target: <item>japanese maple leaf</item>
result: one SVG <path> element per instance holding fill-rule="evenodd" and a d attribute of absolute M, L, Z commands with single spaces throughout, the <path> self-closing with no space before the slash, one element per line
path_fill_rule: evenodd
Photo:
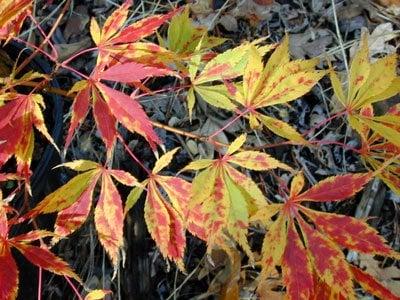
<path fill-rule="evenodd" d="M 400 146 L 397 146 L 383 138 L 380 134 L 372 130 L 367 126 L 363 126 L 360 130 L 362 133 L 362 146 L 360 150 L 361 158 L 364 164 L 369 168 L 373 170 L 379 170 L 376 176 L 382 180 L 392 191 L 400 195 Z M 394 116 L 400 116 L 400 105 L 398 104 L 390 108 L 384 117 L 391 118 Z M 360 111 L 360 115 L 370 117 L 374 117 L 374 111 L 372 105 L 366 105 Z M 399 124 L 390 126 L 395 129 L 400 128 L 400 122 Z M 382 164 L 387 164 L 388 161 L 390 163 L 382 168 Z"/>
<path fill-rule="evenodd" d="M 114 65 L 104 70 L 96 69 L 89 80 L 81 81 L 77 82 L 70 92 L 77 92 L 72 108 L 72 113 L 71 122 L 66 139 L 65 149 L 69 146 L 76 128 L 82 123 L 87 114 L 89 108 L 91 106 L 96 125 L 105 144 L 109 155 L 110 154 L 117 136 L 116 121 L 122 123 L 129 131 L 137 133 L 143 136 L 149 143 L 153 149 L 161 142 L 154 130 L 150 120 L 138 101 L 122 92 L 113 89 L 102 83 L 101 80 L 108 80 L 126 83 L 138 81 L 151 76 L 161 76 L 172 74 L 169 70 L 147 66 L 133 62 Z"/>
<path fill-rule="evenodd" d="M 244 71 L 243 80 L 243 86 L 235 90 L 235 99 L 240 105 L 244 107 L 244 113 L 249 119 L 251 128 L 255 128 L 262 124 L 276 134 L 297 143 L 307 143 L 304 139 L 296 130 L 286 123 L 263 114 L 257 111 L 258 109 L 279 104 L 284 104 L 296 99 L 310 91 L 313 86 L 326 74 L 322 71 L 316 71 L 314 68 L 319 60 L 300 60 L 290 61 L 289 54 L 289 41 L 287 36 L 279 46 L 278 46 L 269 59 L 264 67 L 262 56 L 253 46 L 250 50 L 248 61 Z"/>
<path fill-rule="evenodd" d="M 155 15 L 145 18 L 125 27 L 123 27 L 127 19 L 129 8 L 132 4 L 132 0 L 127 0 L 107 18 L 102 28 L 100 28 L 96 20 L 93 18 L 90 25 L 90 30 L 92 38 L 99 50 L 98 63 L 106 63 L 110 62 L 111 56 L 116 56 L 134 59 L 143 63 L 152 64 L 163 61 L 157 58 L 158 53 L 162 57 L 167 57 L 169 52 L 165 49 L 153 43 L 140 43 L 138 41 L 154 33 L 159 27 L 173 16 L 179 10 L 174 10 L 167 14 L 163 15 Z"/>
<path fill-rule="evenodd" d="M 32 94 L 26 95 L 9 93 L 5 95 L 6 103 L 0 107 L 0 115 L 4 117 L 0 122 L 0 148 L 0 167 L 14 155 L 17 162 L 17 173 L 28 181 L 31 173 L 30 167 L 34 145 L 34 127 L 51 143 L 58 149 L 51 136 L 48 132 L 43 117 L 42 110 L 45 106 L 42 96 L 38 94 Z"/>
<path fill-rule="evenodd" d="M 0 40 L 3 39 L 9 40 L 10 39 L 18 34 L 26 17 L 28 16 L 32 7 L 32 0 L 15 0 L 17 1 L 9 0 L 2 0 L 0 7 Z"/>
<path fill-rule="evenodd" d="M 94 190 L 98 182 L 100 182 L 100 192 L 94 214 L 94 220 L 98 235 L 101 243 L 109 255 L 114 265 L 118 264 L 118 253 L 123 244 L 123 210 L 121 197 L 112 179 L 113 178 L 124 185 L 131 186 L 139 185 L 135 177 L 125 171 L 112 169 L 108 169 L 92 161 L 78 160 L 61 165 L 83 173 L 74 177 L 64 185 L 45 197 L 38 205 L 29 212 L 25 218 L 44 214 L 58 212 L 54 233 L 61 237 L 64 237 L 76 231 L 86 220 L 90 211 Z"/>
<path fill-rule="evenodd" d="M 361 42 L 361 47 L 352 60 L 348 81 L 349 83 L 346 91 L 344 90 L 336 73 L 331 70 L 330 75 L 332 85 L 336 97 L 345 110 L 350 126 L 361 135 L 363 135 L 363 127 L 367 126 L 372 130 L 385 138 L 394 145 L 400 146 L 400 127 L 393 128 L 393 125 L 400 124 L 400 116 L 369 116 L 361 114 L 361 110 L 366 106 L 389 98 L 399 93 L 400 89 L 400 77 L 396 76 L 397 54 L 392 54 L 378 60 L 371 64 L 370 62 L 367 36 L 364 35 Z"/>
<path fill-rule="evenodd" d="M 219 45 L 227 39 L 210 36 L 208 36 L 207 28 L 202 26 L 195 26 L 192 19 L 189 16 L 190 10 L 188 5 L 180 13 L 174 15 L 169 25 L 167 35 L 167 40 L 165 44 L 164 40 L 159 36 L 159 44 L 177 54 L 177 57 L 183 60 L 196 52 L 203 52 Z M 200 47 L 198 47 L 200 41 L 202 41 Z"/>
<path fill-rule="evenodd" d="M 265 224 L 270 224 L 263 243 L 261 266 L 261 280 L 265 280 L 276 266 L 281 266 L 287 293 L 289 299 L 329 299 L 332 295 L 336 299 L 348 299 L 354 298 L 354 293 L 352 280 L 360 280 L 359 269 L 348 264 L 342 250 L 344 248 L 360 252 L 386 256 L 399 257 L 399 254 L 393 251 L 378 234 L 376 230 L 370 227 L 364 222 L 356 218 L 332 213 L 319 212 L 306 207 L 300 204 L 305 201 L 318 202 L 341 201 L 355 195 L 372 177 L 372 173 L 364 173 L 348 174 L 330 177 L 321 181 L 303 193 L 304 179 L 301 173 L 293 178 L 290 193 L 284 204 L 277 204 L 267 205 L 252 216 L 252 221 L 258 220 Z M 392 293 L 375 281 L 377 286 L 380 286 L 387 296 L 394 297 Z M 315 296 L 323 292 L 323 288 L 330 296 L 319 298 Z M 366 279 L 361 279 L 360 285 L 365 283 Z M 278 215 L 274 219 L 271 225 L 271 217 Z M 321 284 L 326 286 L 324 289 Z"/>
<path fill-rule="evenodd" d="M 163 256 L 174 261 L 181 270 L 184 270 L 183 260 L 186 243 L 185 230 L 204 240 L 206 239 L 206 230 L 203 223 L 204 217 L 199 208 L 193 209 L 189 209 L 189 202 L 191 194 L 191 184 L 188 182 L 176 176 L 167 176 L 159 174 L 171 161 L 178 149 L 177 148 L 166 153 L 158 159 L 149 177 L 142 183 L 147 189 L 146 201 L 144 211 L 146 224 L 151 235 Z M 128 197 L 125 211 L 127 212 L 139 198 L 144 188 L 139 187 L 134 189 Z M 169 201 L 165 198 L 165 193 L 168 197 Z"/>
<path fill-rule="evenodd" d="M 262 171 L 280 168 L 291 171 L 290 167 L 278 161 L 265 153 L 254 151 L 248 151 L 236 152 L 245 143 L 245 137 L 243 134 L 232 143 L 223 157 L 213 160 L 207 159 L 195 161 L 186 166 L 183 170 L 197 170 L 206 169 L 197 174 L 192 183 L 192 197 L 189 205 L 189 209 L 194 209 L 199 206 L 205 217 L 204 222 L 206 230 L 206 239 L 210 250 L 217 244 L 221 244 L 221 236 L 226 234 L 238 243 L 250 258 L 253 256 L 247 241 L 247 234 L 249 214 L 253 213 L 265 204 L 265 197 L 256 184 L 252 179 L 235 169 L 231 164 L 237 165 L 250 170 Z"/>
<path fill-rule="evenodd" d="M 16 299 L 18 291 L 18 285 L 19 281 L 18 276 L 18 268 L 10 250 L 14 248 L 20 252 L 29 262 L 43 269 L 59 275 L 67 276 L 75 279 L 79 282 L 82 282 L 77 275 L 71 269 L 66 262 L 56 256 L 46 248 L 32 245 L 31 242 L 35 241 L 42 238 L 55 235 L 53 233 L 42 230 L 35 230 L 27 233 L 12 237 L 8 236 L 12 222 L 8 222 L 7 215 L 7 211 L 10 209 L 4 204 L 0 194 L 0 278 L 0 299 Z"/>
<path fill-rule="evenodd" d="M 234 110 L 237 106 L 231 101 L 228 88 L 223 82 L 242 76 L 249 57 L 249 50 L 253 47 L 262 56 L 274 47 L 274 45 L 260 46 L 256 45 L 263 40 L 259 39 L 251 43 L 246 43 L 217 55 L 209 61 L 204 66 L 200 63 L 204 54 L 194 54 L 188 62 L 188 73 L 191 84 L 187 95 L 189 114 L 191 116 L 195 102 L 196 94 L 211 105 L 228 110 Z M 197 48 L 200 51 L 203 41 L 201 38 Z M 217 85 L 215 81 L 221 82 Z"/>

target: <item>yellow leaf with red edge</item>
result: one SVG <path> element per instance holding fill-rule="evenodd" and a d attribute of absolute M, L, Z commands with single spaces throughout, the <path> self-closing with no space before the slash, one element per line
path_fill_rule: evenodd
<path fill-rule="evenodd" d="M 280 215 L 277 220 L 273 222 L 265 236 L 262 247 L 262 256 L 261 260 L 262 270 L 260 274 L 260 281 L 265 280 L 274 270 L 276 265 L 282 265 L 282 257 L 286 247 L 288 230 L 287 232 L 287 222 L 286 218 L 282 215 Z M 263 222 L 269 221 L 272 216 L 276 215 L 278 209 L 281 209 L 281 207 L 272 207 L 272 210 L 269 205 L 260 210 L 260 213 L 258 213 L 251 218 L 252 221 L 259 220 Z"/>
<path fill-rule="evenodd" d="M 110 257 L 114 266 L 118 265 L 119 255 L 119 250 L 123 245 L 123 214 L 122 201 L 118 191 L 115 186 L 109 174 L 103 174 L 102 177 L 101 189 L 99 199 L 95 211 L 95 215 L 94 219 L 100 242 L 103 246 Z"/>
<path fill-rule="evenodd" d="M 150 181 L 148 185 L 148 189 L 147 194 L 144 211 L 146 224 L 150 234 L 160 250 L 160 251 L 164 257 L 173 260 L 181 270 L 184 270 L 183 258 L 186 245 L 185 229 L 182 217 L 180 216 L 172 206 L 163 199 L 154 182 Z"/>

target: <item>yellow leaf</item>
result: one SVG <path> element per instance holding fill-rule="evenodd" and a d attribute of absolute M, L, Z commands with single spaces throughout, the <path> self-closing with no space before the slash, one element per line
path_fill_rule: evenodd
<path fill-rule="evenodd" d="M 136 203 L 138 201 L 144 190 L 142 187 L 134 187 L 129 194 L 125 203 L 124 212 L 124 216 L 126 216 L 126 215 L 129 211 Z"/>
<path fill-rule="evenodd" d="M 201 160 L 197 160 L 190 163 L 184 168 L 183 167 L 182 171 L 193 170 L 198 170 L 206 168 L 210 166 L 213 162 L 213 160 L 209 159 L 203 159 Z"/>
<path fill-rule="evenodd" d="M 99 168 L 102 167 L 97 163 L 92 161 L 86 160 L 74 160 L 74 161 L 61 164 L 55 167 L 66 167 L 76 171 L 86 171 Z"/>
<path fill-rule="evenodd" d="M 192 117 L 193 110 L 195 102 L 195 98 L 194 89 L 191 87 L 188 91 L 187 93 L 188 109 L 190 121 L 191 121 Z"/>
<path fill-rule="evenodd" d="M 73 93 L 78 92 L 84 89 L 88 86 L 88 82 L 85 80 L 82 80 L 75 82 L 73 86 L 69 91 L 68 93 L 69 95 Z"/>
<path fill-rule="evenodd" d="M 305 180 L 302 172 L 299 172 L 292 180 L 291 184 L 290 193 L 290 197 L 294 197 L 298 195 L 302 190 L 304 186 L 305 182 Z"/>
<path fill-rule="evenodd" d="M 360 48 L 355 55 L 353 59 L 351 64 L 349 78 L 348 101 L 349 103 L 353 101 L 357 93 L 367 80 L 370 73 L 369 52 L 367 35 L 364 34 L 362 38 Z"/>
<path fill-rule="evenodd" d="M 109 290 L 103 290 L 97 289 L 99 290 L 94 290 L 90 292 L 90 293 L 86 295 L 85 300 L 98 300 L 102 299 L 108 295 L 108 294 L 113 293 Z"/>
<path fill-rule="evenodd" d="M 246 100 L 246 104 L 249 104 L 253 102 L 254 97 L 258 95 L 262 87 L 261 83 L 263 83 L 263 67 L 262 57 L 254 46 L 251 46 L 249 52 L 249 57 L 248 61 L 243 77 L 243 95 Z"/>
<path fill-rule="evenodd" d="M 232 142 L 228 148 L 226 155 L 230 155 L 232 154 L 238 150 L 242 147 L 246 140 L 246 134 L 242 134 Z"/>
<path fill-rule="evenodd" d="M 204 101 L 216 107 L 222 108 L 227 110 L 231 110 L 235 109 L 235 105 L 232 103 L 227 95 L 228 93 L 226 88 L 225 85 L 215 85 L 211 86 L 199 85 L 194 87 L 194 90 L 201 96 Z"/>
<path fill-rule="evenodd" d="M 353 107 L 356 109 L 362 108 L 360 107 L 382 100 L 378 97 L 375 97 L 386 91 L 392 82 L 396 77 L 397 54 L 392 54 L 376 61 L 375 63 L 370 66 L 370 73 L 365 83 L 361 87 L 354 101 Z"/>
<path fill-rule="evenodd" d="M 257 97 L 255 105 L 257 108 L 262 107 L 285 103 L 296 99 L 310 91 L 313 86 L 325 75 L 325 71 L 302 71 L 295 74 L 288 75 L 284 73 L 284 68 L 279 68 L 276 72 L 272 74 L 267 84 L 264 88 L 261 95 Z"/>
<path fill-rule="evenodd" d="M 92 17 L 90 25 L 90 33 L 92 37 L 92 38 L 96 45 L 97 45 L 100 43 L 101 39 L 101 30 L 99 26 L 99 25 L 94 17 Z"/>
<path fill-rule="evenodd" d="M 390 127 L 383 125 L 385 124 L 379 123 L 377 122 L 367 118 L 359 117 L 360 121 L 365 124 L 380 135 L 385 138 L 390 142 L 399 147 L 400 147 L 400 132 Z"/>
<path fill-rule="evenodd" d="M 269 155 L 262 152 L 254 151 L 244 151 L 233 155 L 230 157 L 229 162 L 236 164 L 248 169 L 253 170 L 259 171 L 268 170 L 279 168 L 290 171 L 293 171 L 293 169 L 285 164 L 275 159 Z"/>
<path fill-rule="evenodd" d="M 264 70 L 264 77 L 268 77 L 280 66 L 288 63 L 290 58 L 289 55 L 289 38 L 287 34 L 281 43 L 275 50 L 268 61 Z"/>
<path fill-rule="evenodd" d="M 256 117 L 270 130 L 277 135 L 278 135 L 287 139 L 293 142 L 301 144 L 307 144 L 307 141 L 304 139 L 302 135 L 298 133 L 295 129 L 288 124 L 282 121 L 260 114 L 259 113 Z"/>
<path fill-rule="evenodd" d="M 159 172 L 168 165 L 169 165 L 173 158 L 173 157 L 175 154 L 179 149 L 179 147 L 178 147 L 174 149 L 170 151 L 169 151 L 163 155 L 157 160 L 153 169 L 153 174 L 155 174 Z"/>

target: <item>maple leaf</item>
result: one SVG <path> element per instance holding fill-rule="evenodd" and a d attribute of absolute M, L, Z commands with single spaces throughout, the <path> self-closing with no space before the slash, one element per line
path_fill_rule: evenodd
<path fill-rule="evenodd" d="M 64 237 L 76 231 L 86 220 L 90 211 L 94 190 L 99 180 L 101 186 L 97 204 L 94 213 L 94 219 L 100 242 L 108 253 L 114 265 L 118 264 L 118 253 L 123 244 L 123 213 L 122 200 L 112 178 L 125 185 L 130 186 L 140 185 L 134 176 L 124 171 L 112 169 L 107 169 L 95 162 L 83 160 L 78 160 L 61 165 L 82 172 L 74 177 L 64 185 L 45 197 L 42 201 L 25 216 L 25 218 L 30 218 L 39 214 L 44 214 L 58 212 L 55 224 L 55 233 L 59 237 Z M 52 241 L 54 242 L 58 241 L 58 237 Z"/>
<path fill-rule="evenodd" d="M 206 27 L 194 26 L 192 19 L 189 16 L 189 6 L 187 6 L 178 14 L 174 15 L 168 28 L 166 44 L 163 39 L 159 36 L 159 44 L 177 54 L 177 58 L 184 59 L 190 56 L 194 53 L 210 49 L 223 43 L 227 39 L 210 36 L 208 36 Z M 202 41 L 200 47 L 198 47 L 200 40 Z"/>
<path fill-rule="evenodd" d="M 204 222 L 206 230 L 207 242 L 210 250 L 221 241 L 221 237 L 227 234 L 240 245 L 249 257 L 252 258 L 252 254 L 248 244 L 246 234 L 247 234 L 249 214 L 253 213 L 265 204 L 265 197 L 254 181 L 230 165 L 232 164 L 237 165 L 250 170 L 261 171 L 279 168 L 292 171 L 291 168 L 268 155 L 262 152 L 250 151 L 236 152 L 245 143 L 245 137 L 243 134 L 233 142 L 224 156 L 215 160 L 202 160 L 194 161 L 184 168 L 184 170 L 197 170 L 206 169 L 197 174 L 192 183 L 192 197 L 189 205 L 190 209 L 194 209 L 199 206 L 205 217 Z"/>
<path fill-rule="evenodd" d="M 392 191 L 400 195 L 400 179 L 399 175 L 400 169 L 400 147 L 389 142 L 378 133 L 373 131 L 367 126 L 360 127 L 360 132 L 362 132 L 362 146 L 360 151 L 361 159 L 367 168 L 377 171 L 376 176 L 382 180 Z M 384 115 L 389 118 L 392 116 L 400 116 L 400 105 L 398 104 L 389 109 L 389 111 Z M 374 111 L 372 105 L 366 105 L 360 112 L 361 115 L 373 117 L 374 115 Z M 387 165 L 382 168 L 383 164 Z M 400 125 L 396 126 L 400 129 Z M 390 162 L 388 166 L 386 162 Z M 396 127 L 392 125 L 393 128 L 397 128 Z"/>
<path fill-rule="evenodd" d="M 136 63 L 127 63 L 120 65 L 115 65 L 104 71 L 97 71 L 93 76 L 90 81 L 78 81 L 70 92 L 77 92 L 72 108 L 72 113 L 71 122 L 66 139 L 65 145 L 65 149 L 70 145 L 76 128 L 82 123 L 86 116 L 89 107 L 92 105 L 95 122 L 102 139 L 106 146 L 109 156 L 117 137 L 116 121 L 122 123 L 129 131 L 137 133 L 143 136 L 154 150 L 157 144 L 162 143 L 155 132 L 149 119 L 139 102 L 135 99 L 122 92 L 113 89 L 100 82 L 101 79 L 110 80 L 117 80 L 121 82 L 128 82 L 142 79 L 149 76 L 162 76 L 168 73 L 169 71 L 151 67 L 147 67 Z"/>
<path fill-rule="evenodd" d="M 38 94 L 32 94 L 28 95 L 8 93 L 5 96 L 6 103 L 0 107 L 0 115 L 4 116 L 0 123 L 0 141 L 6 141 L 0 144 L 0 167 L 14 155 L 17 161 L 17 173 L 28 181 L 31 173 L 30 168 L 34 145 L 34 126 L 58 151 L 58 149 L 51 136 L 48 132 L 45 124 L 42 111 L 45 107 L 42 96 Z"/>
<path fill-rule="evenodd" d="M 235 91 L 235 99 L 240 105 L 244 107 L 249 116 L 250 127 L 255 128 L 262 124 L 274 133 L 291 141 L 303 144 L 307 142 L 304 139 L 296 130 L 286 123 L 256 111 L 258 109 L 274 105 L 287 103 L 296 99 L 310 91 L 313 86 L 326 74 L 322 71 L 317 71 L 314 69 L 319 60 L 314 59 L 310 60 L 300 60 L 290 61 L 289 52 L 289 42 L 287 35 L 282 43 L 275 50 L 264 67 L 262 56 L 253 46 L 249 52 L 249 58 L 244 71 L 243 80 L 243 86 Z"/>
<path fill-rule="evenodd" d="M 367 35 L 363 35 L 360 48 L 353 58 L 350 69 L 348 81 L 349 82 L 346 92 L 342 86 L 340 80 L 335 72 L 331 68 L 330 76 L 333 89 L 336 97 L 345 109 L 350 126 L 363 137 L 363 127 L 367 127 L 385 138 L 396 146 L 400 146 L 400 132 L 399 128 L 395 129 L 391 125 L 400 123 L 400 117 L 377 116 L 379 117 L 369 116 L 361 114 L 361 110 L 365 107 L 372 104 L 389 98 L 399 93 L 400 89 L 400 77 L 396 76 L 397 56 L 396 54 L 389 55 L 383 58 L 378 59 L 372 65 L 370 62 Z"/>
<path fill-rule="evenodd" d="M 0 278 L 0 299 L 16 299 L 18 291 L 18 285 L 19 281 L 18 276 L 18 268 L 14 259 L 11 253 L 11 249 L 14 248 L 18 250 L 27 260 L 38 267 L 56 274 L 70 277 L 75 279 L 79 282 L 82 282 L 77 275 L 71 269 L 66 262 L 56 256 L 46 248 L 32 245 L 30 243 L 39 239 L 50 236 L 55 236 L 51 232 L 40 230 L 31 231 L 27 233 L 12 237 L 9 237 L 9 231 L 10 225 L 7 218 L 7 207 L 3 202 L 0 191 Z"/>
<path fill-rule="evenodd" d="M 183 260 L 186 243 L 185 230 L 202 239 L 205 239 L 205 230 L 203 220 L 204 216 L 197 210 L 190 210 L 189 203 L 191 187 L 190 183 L 178 177 L 160 175 L 159 172 L 168 165 L 179 148 L 176 148 L 166 153 L 158 159 L 149 178 L 145 180 L 142 184 L 146 186 L 147 192 L 144 211 L 146 224 L 150 234 L 164 257 L 168 258 L 174 261 L 181 270 L 184 270 Z M 134 204 L 141 195 L 141 190 L 134 188 L 128 198 L 125 211 L 127 212 Z M 163 196 L 164 192 L 168 197 L 169 201 Z"/>
<path fill-rule="evenodd" d="M 18 34 L 26 17 L 28 16 L 32 7 L 32 0 L 19 0 L 15 1 L 9 0 L 2 0 L 0 8 L 0 39 L 6 39 L 6 42 Z"/>
<path fill-rule="evenodd" d="M 112 57 L 123 57 L 129 59 L 134 59 L 143 63 L 153 64 L 162 62 L 159 57 L 170 57 L 172 54 L 164 48 L 152 43 L 138 43 L 138 41 L 152 34 L 164 23 L 177 13 L 180 10 L 174 10 L 164 15 L 154 15 L 140 20 L 123 28 L 123 26 L 127 19 L 129 8 L 132 4 L 132 0 L 127 0 L 107 18 L 101 30 L 96 20 L 92 18 L 90 26 L 90 32 L 93 40 L 96 44 L 99 50 L 98 63 L 108 63 L 113 60 Z"/>
<path fill-rule="evenodd" d="M 201 72 L 197 74 L 200 68 L 202 53 L 194 54 L 188 62 L 188 68 L 189 78 L 191 82 L 191 87 L 189 88 L 187 97 L 188 103 L 189 116 L 191 116 L 195 102 L 195 94 L 199 95 L 202 99 L 211 105 L 228 110 L 233 110 L 237 107 L 230 99 L 230 95 L 227 86 L 223 82 L 233 79 L 242 75 L 247 62 L 250 48 L 252 45 L 260 55 L 263 55 L 273 48 L 273 45 L 255 47 L 261 40 L 257 40 L 251 43 L 245 43 L 234 48 L 217 55 L 209 61 L 201 68 Z M 197 47 L 200 52 L 202 46 L 203 39 L 201 39 Z M 215 81 L 220 81 L 220 84 L 215 84 Z"/>
<path fill-rule="evenodd" d="M 261 280 L 265 280 L 277 265 L 282 266 L 283 279 L 286 286 L 289 299 L 322 299 L 314 296 L 323 293 L 334 294 L 341 298 L 346 299 L 354 297 L 354 293 L 352 280 L 357 278 L 353 273 L 353 269 L 347 262 L 341 248 L 362 252 L 386 256 L 399 257 L 398 253 L 393 251 L 378 234 L 376 230 L 370 227 L 362 221 L 352 217 L 347 216 L 315 211 L 301 205 L 302 202 L 309 201 L 316 202 L 341 201 L 356 194 L 372 177 L 372 173 L 364 173 L 348 174 L 330 177 L 321 181 L 306 191 L 301 193 L 304 186 L 304 176 L 300 173 L 293 178 L 289 197 L 284 204 L 277 204 L 267 205 L 252 216 L 251 221 L 260 221 L 264 224 L 271 224 L 271 218 L 278 215 L 269 227 L 263 243 Z M 320 287 L 319 280 L 326 286 L 324 291 L 319 291 Z"/>

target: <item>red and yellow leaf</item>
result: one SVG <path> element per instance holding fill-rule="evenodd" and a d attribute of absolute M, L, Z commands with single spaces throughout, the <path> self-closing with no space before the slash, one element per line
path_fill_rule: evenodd
<path fill-rule="evenodd" d="M 101 243 L 109 255 L 114 266 L 118 265 L 119 251 L 123 244 L 123 214 L 122 201 L 118 191 L 112 181 L 111 177 L 107 174 L 103 174 L 100 195 L 95 211 L 95 223 L 99 238 Z"/>
<path fill-rule="evenodd" d="M 309 189 L 305 192 L 298 195 L 292 200 L 296 202 L 303 201 L 325 202 L 332 201 L 338 201 L 346 199 L 354 195 L 362 189 L 367 182 L 371 179 L 372 175 L 371 173 L 356 173 L 354 174 L 348 174 L 330 177 L 321 181 L 314 186 Z"/>
<path fill-rule="evenodd" d="M 312 266 L 307 256 L 307 252 L 297 232 L 293 220 L 288 225 L 287 243 L 285 249 L 282 259 L 282 269 L 284 282 L 287 288 L 287 294 L 289 299 L 297 300 L 298 299 L 308 300 L 312 294 L 314 289 L 314 284 Z"/>

